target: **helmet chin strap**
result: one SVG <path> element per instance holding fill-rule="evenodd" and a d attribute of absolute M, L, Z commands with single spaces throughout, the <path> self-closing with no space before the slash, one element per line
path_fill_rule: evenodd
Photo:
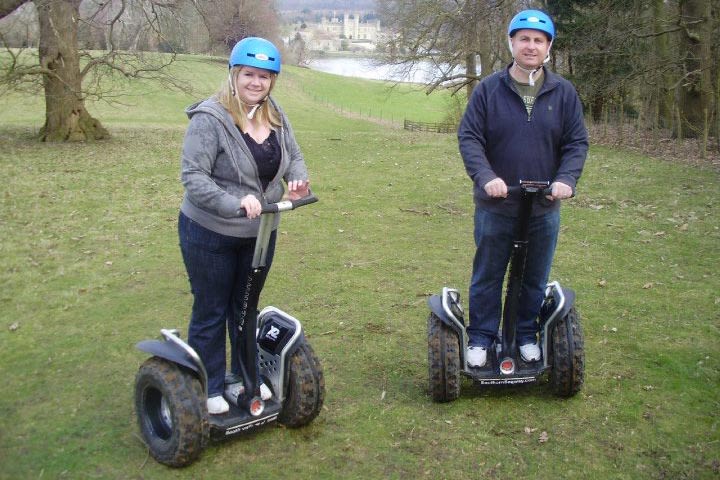
<path fill-rule="evenodd" d="M 264 98 L 260 103 L 253 105 L 252 106 L 251 110 L 248 112 L 247 117 L 250 120 L 252 120 L 258 108 L 264 103 Z M 248 105 L 243 102 L 243 105 L 251 106 L 249 105 Z"/>
<path fill-rule="evenodd" d="M 542 65 L 539 67 L 535 69 L 529 70 L 531 69 L 526 69 L 521 66 L 515 61 L 513 63 L 515 67 L 528 74 L 528 82 L 530 86 L 534 86 L 535 84 L 535 80 L 534 75 L 542 70 Z"/>

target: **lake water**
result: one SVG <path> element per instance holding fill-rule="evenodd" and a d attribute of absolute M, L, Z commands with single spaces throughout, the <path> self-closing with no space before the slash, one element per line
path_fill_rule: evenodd
<path fill-rule="evenodd" d="M 376 64 L 375 59 L 354 57 L 334 57 L 332 58 L 319 58 L 311 60 L 307 66 L 312 69 L 328 73 L 351 77 L 381 80 L 387 80 L 403 82 L 426 83 L 433 77 L 430 72 L 432 68 L 430 62 L 424 62 L 409 76 L 404 76 L 393 66 Z"/>

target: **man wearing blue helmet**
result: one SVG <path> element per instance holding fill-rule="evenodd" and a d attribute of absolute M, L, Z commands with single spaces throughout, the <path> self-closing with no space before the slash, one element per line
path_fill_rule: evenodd
<path fill-rule="evenodd" d="M 238 316 L 246 290 L 246 280 L 250 271 L 261 211 L 261 201 L 278 202 L 285 192 L 284 181 L 290 198 L 299 198 L 308 194 L 308 175 L 304 160 L 287 117 L 270 95 L 281 67 L 280 52 L 270 41 L 250 36 L 237 43 L 230 54 L 228 78 L 214 96 L 190 106 L 186 111 L 190 121 L 184 140 L 181 162 L 181 179 L 186 192 L 180 209 L 178 228 L 181 249 L 194 298 L 187 342 L 199 355 L 208 373 L 208 413 L 222 414 L 228 411 L 229 405 L 222 396 L 226 371 L 225 330 L 227 326 L 231 349 L 231 373 L 240 374 Z M 277 222 L 273 228 L 267 253 L 266 274 L 272 262 L 276 239 Z M 273 395 L 270 388 L 263 383 L 259 388 L 265 401 Z"/>
<path fill-rule="evenodd" d="M 527 362 L 539 361 L 541 353 L 537 343 L 537 320 L 553 258 L 559 230 L 561 200 L 573 195 L 587 155 L 588 141 L 581 104 L 573 85 L 545 66 L 555 34 L 553 22 L 546 13 L 536 10 L 523 10 L 509 22 L 508 40 L 513 60 L 506 68 L 487 77 L 474 89 L 458 130 L 459 148 L 468 174 L 473 181 L 475 206 L 474 231 L 476 249 L 469 292 L 468 363 L 471 367 L 485 366 L 488 350 L 496 340 L 501 313 L 502 286 L 510 257 L 519 203 L 517 196 L 508 196 L 508 185 L 517 186 L 522 179 L 551 182 L 551 195 L 533 204 L 527 262 L 521 293 L 516 332 L 522 358 Z"/>

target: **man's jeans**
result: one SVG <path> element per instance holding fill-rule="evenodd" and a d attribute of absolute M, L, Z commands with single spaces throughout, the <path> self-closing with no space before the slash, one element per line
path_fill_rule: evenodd
<path fill-rule="evenodd" d="M 241 238 L 222 235 L 207 229 L 180 213 L 178 227 L 180 246 L 194 299 L 188 335 L 188 344 L 197 352 L 204 364 L 208 374 L 208 397 L 222 394 L 226 369 L 226 352 L 225 329 L 226 323 L 231 347 L 231 372 L 240 373 L 238 355 L 241 342 L 238 333 L 238 324 L 248 276 L 250 272 L 256 238 Z M 277 232 L 272 232 L 267 254 L 266 270 L 258 285 L 261 290 L 273 259 Z"/>
<path fill-rule="evenodd" d="M 516 232 L 517 218 L 500 215 L 476 208 L 474 236 L 477 249 L 473 264 L 473 270 L 469 292 L 469 326 L 467 330 L 470 346 L 490 347 L 497 336 L 501 317 L 503 280 L 506 273 Z M 530 218 L 528 252 L 523 282 L 521 288 L 517 322 L 517 341 L 519 346 L 536 342 L 538 325 L 536 320 L 542 303 L 557 241 L 560 220 L 559 209 L 548 214 Z"/>

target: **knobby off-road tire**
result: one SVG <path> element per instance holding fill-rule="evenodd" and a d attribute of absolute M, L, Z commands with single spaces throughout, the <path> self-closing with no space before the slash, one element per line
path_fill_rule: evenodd
<path fill-rule="evenodd" d="M 174 363 L 157 357 L 152 357 L 143 363 L 136 376 L 135 389 L 135 409 L 141 434 L 151 454 L 158 462 L 173 467 L 184 467 L 197 459 L 209 439 L 209 426 L 206 399 L 199 380 L 196 376 Z"/>
<path fill-rule="evenodd" d="M 449 402 L 458 398 L 460 394 L 461 382 L 460 345 L 458 335 L 439 318 L 434 313 L 430 313 L 428 320 L 428 352 L 429 386 L 432 399 L 437 402 Z"/>
<path fill-rule="evenodd" d="M 278 421 L 283 425 L 294 428 L 306 425 L 316 418 L 320 411 L 324 402 L 325 388 L 322 366 L 310 345 L 303 341 L 292 355 L 288 363 L 289 367 L 286 395 Z"/>
<path fill-rule="evenodd" d="M 550 375 L 550 385 L 555 394 L 562 397 L 570 397 L 579 392 L 584 381 L 584 338 L 577 311 L 574 307 L 569 310 L 566 316 L 559 320 L 554 329 L 552 337 L 552 369 Z"/>

